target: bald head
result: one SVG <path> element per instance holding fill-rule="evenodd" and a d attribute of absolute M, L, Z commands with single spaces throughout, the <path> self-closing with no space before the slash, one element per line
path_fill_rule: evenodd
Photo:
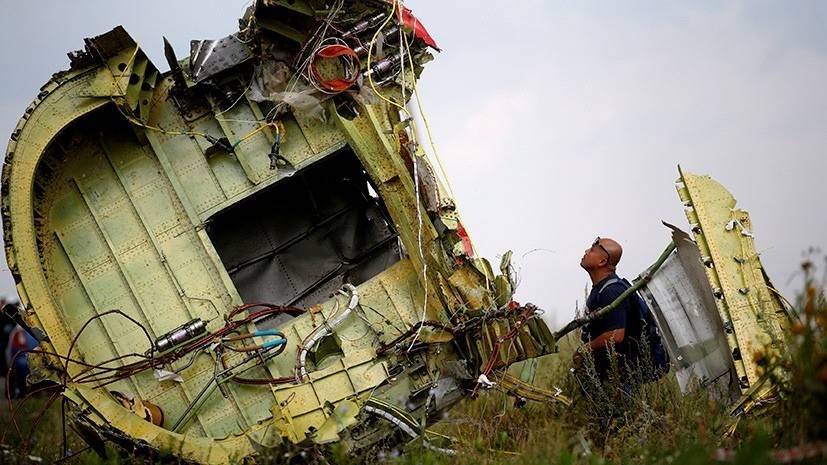
<path fill-rule="evenodd" d="M 615 270 L 622 256 L 623 251 L 621 245 L 615 240 L 608 238 L 597 238 L 585 252 L 581 261 L 581 266 L 591 274 L 593 272 L 611 272 Z"/>
<path fill-rule="evenodd" d="M 599 238 L 599 244 L 608 252 L 609 256 L 608 262 L 613 268 L 617 266 L 622 256 L 623 251 L 621 245 L 616 241 L 612 239 L 608 238 Z"/>

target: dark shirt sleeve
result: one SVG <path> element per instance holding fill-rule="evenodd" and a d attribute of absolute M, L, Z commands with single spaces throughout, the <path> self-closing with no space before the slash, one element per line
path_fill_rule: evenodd
<path fill-rule="evenodd" d="M 608 331 L 625 328 L 630 307 L 630 300 L 634 297 L 629 297 L 623 301 L 613 310 L 606 315 L 593 321 L 590 328 L 590 334 L 593 339 Z M 600 294 L 597 303 L 599 308 L 603 308 L 609 305 L 627 289 L 619 283 L 608 285 Z"/>

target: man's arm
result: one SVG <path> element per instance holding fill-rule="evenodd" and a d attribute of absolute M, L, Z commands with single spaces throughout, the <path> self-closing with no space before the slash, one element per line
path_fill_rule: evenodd
<path fill-rule="evenodd" d="M 576 366 L 579 366 L 583 360 L 583 356 L 581 351 L 584 347 L 588 347 L 590 351 L 594 351 L 602 349 L 607 349 L 611 345 L 615 346 L 623 341 L 625 337 L 625 328 L 620 328 L 607 331 L 601 334 L 597 337 L 577 348 L 573 355 L 573 361 Z"/>
<path fill-rule="evenodd" d="M 625 337 L 625 328 L 620 328 L 618 329 L 610 330 L 603 333 L 593 339 L 587 344 L 592 351 L 607 348 L 611 345 L 616 345 L 622 342 Z"/>
<path fill-rule="evenodd" d="M 593 331 L 600 334 L 585 343 L 577 350 L 573 356 L 573 360 L 576 366 L 582 361 L 582 354 L 579 352 L 587 347 L 592 351 L 606 349 L 611 345 L 616 345 L 622 342 L 625 338 L 626 317 L 629 309 L 629 299 L 627 298 L 618 305 L 614 310 L 593 322 L 592 327 Z M 625 291 L 625 287 L 618 285 L 610 285 L 601 294 L 598 303 L 600 308 L 610 304 Z"/>
<path fill-rule="evenodd" d="M 624 340 L 628 314 L 630 309 L 629 297 L 619 303 L 617 307 L 606 315 L 598 319 L 598 323 L 593 334 L 598 334 L 588 344 L 591 350 L 607 349 L 612 344 L 616 345 L 620 343 Z M 599 295 L 598 304 L 600 308 L 604 308 L 614 302 L 625 290 L 625 286 L 616 283 L 606 287 Z"/>

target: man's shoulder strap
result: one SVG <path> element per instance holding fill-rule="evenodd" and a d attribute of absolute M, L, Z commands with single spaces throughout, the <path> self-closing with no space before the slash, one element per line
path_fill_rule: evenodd
<path fill-rule="evenodd" d="M 602 285 L 598 292 L 598 296 L 599 295 L 609 286 L 616 283 L 621 283 L 626 284 L 623 280 L 617 277 L 615 277 L 610 279 Z"/>

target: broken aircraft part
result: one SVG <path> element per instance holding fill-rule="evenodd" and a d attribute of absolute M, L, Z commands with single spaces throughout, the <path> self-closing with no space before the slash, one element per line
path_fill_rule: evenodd
<path fill-rule="evenodd" d="M 406 119 L 400 115 L 435 42 L 407 8 L 380 1 L 337 2 L 331 10 L 319 1 L 260 0 L 245 14 L 238 32 L 216 41 L 194 41 L 190 58 L 178 60 L 168 42 L 164 48 L 171 70 L 161 74 L 122 27 L 86 41 L 85 50 L 70 54 L 72 68 L 55 74 L 24 114 L 9 143 L 2 177 L 2 208 L 6 252 L 28 322 L 47 336 L 36 353 L 41 377 L 51 380 L 69 401 L 72 420 L 91 442 L 110 440 L 146 452 L 166 450 L 192 462 L 223 463 L 270 450 L 290 453 L 338 441 L 356 454 L 421 436 L 429 423 L 477 388 L 477 375 L 498 376 L 511 363 L 554 351 L 554 341 L 535 307 L 511 304 L 511 276 L 495 276 L 486 260 L 475 257 L 453 203 L 439 185 Z M 566 401 L 565 397 L 509 381 L 503 386 L 536 399 Z M 376 55 L 376 38 L 391 31 L 395 39 L 383 41 L 384 58 Z"/>
<path fill-rule="evenodd" d="M 670 224 L 675 249 L 657 273 L 644 273 L 639 279 L 646 278 L 641 293 L 653 310 L 671 356 L 682 392 L 697 386 L 709 388 L 722 399 L 740 399 L 736 405 L 735 414 L 758 400 L 772 396 L 774 387 L 760 367 L 760 359 L 785 357 L 786 351 L 785 332 L 794 317 L 767 276 L 755 246 L 749 215 L 737 207 L 733 195 L 711 178 L 681 171 L 676 185 L 694 238 Z"/>
<path fill-rule="evenodd" d="M 287 455 L 337 442 L 355 454 L 368 454 L 380 447 L 424 437 L 426 427 L 463 398 L 487 386 L 522 398 L 570 403 L 561 392 L 538 389 L 504 373 L 509 364 L 552 352 L 562 332 L 551 333 L 533 305 L 515 305 L 508 253 L 498 273 L 475 253 L 455 207 L 418 144 L 404 107 L 436 43 L 412 13 L 397 2 L 374 0 L 335 2 L 331 9 L 318 0 L 258 0 L 240 20 L 240 31 L 217 41 L 193 41 L 190 58 L 178 60 L 168 42 L 164 49 L 171 71 L 161 74 L 122 27 L 86 41 L 86 49 L 70 54 L 71 69 L 56 73 L 25 112 L 11 137 L 2 174 L 2 210 L 6 255 L 24 308 L 22 317 L 43 342 L 35 353 L 41 377 L 51 380 L 68 401 L 73 423 L 93 445 L 107 439 L 140 452 L 172 451 L 183 460 L 202 463 L 226 463 L 270 450 Z M 759 378 L 747 359 L 735 357 L 777 337 L 778 299 L 770 293 L 752 245 L 748 218 L 703 179 L 685 175 L 681 189 L 700 256 L 714 264 L 705 270 L 710 290 L 699 290 L 708 319 L 719 314 L 730 359 L 719 356 L 721 366 L 731 362 L 742 392 Z M 687 355 L 694 340 L 679 340 L 679 323 L 659 294 L 670 290 L 651 282 L 647 293 L 673 335 L 672 354 Z M 707 335 L 721 348 L 719 329 L 710 319 Z M 694 376 L 713 375 L 717 368 L 705 365 Z M 705 291 L 716 300 L 713 314 Z M 748 313 L 760 310 L 761 324 Z"/>
<path fill-rule="evenodd" d="M 740 393 L 723 327 L 716 309 L 712 292 L 704 272 L 697 246 L 686 233 L 670 225 L 673 230 L 672 236 L 677 251 L 667 259 L 661 268 L 641 290 L 641 294 L 653 310 L 663 334 L 664 341 L 670 353 L 678 384 L 683 392 L 691 389 L 696 382 L 722 398 L 727 399 Z"/>

